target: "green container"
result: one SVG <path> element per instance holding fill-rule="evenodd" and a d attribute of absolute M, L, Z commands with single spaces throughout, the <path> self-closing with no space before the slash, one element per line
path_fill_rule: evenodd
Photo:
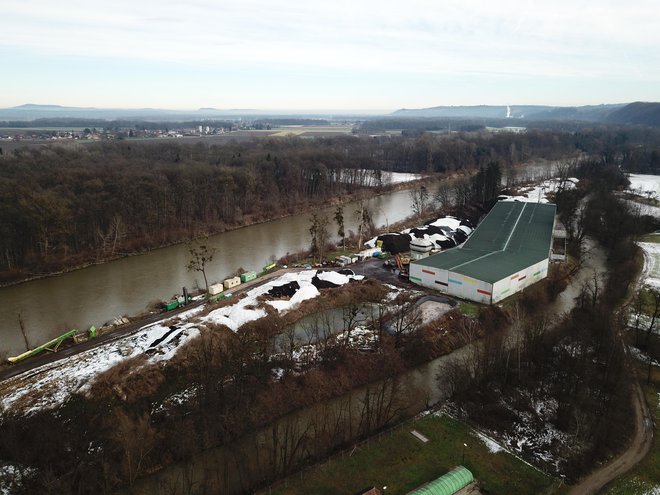
<path fill-rule="evenodd" d="M 242 283 L 243 283 L 256 279 L 257 275 L 255 272 L 247 272 L 240 275 L 240 279 Z"/>
<path fill-rule="evenodd" d="M 277 264 L 276 263 L 272 263 L 263 267 L 263 272 L 266 272 L 271 270 L 275 268 L 276 268 Z"/>
<path fill-rule="evenodd" d="M 179 304 L 177 300 L 176 299 L 169 302 L 165 303 L 165 308 L 167 311 L 172 310 L 177 308 Z"/>

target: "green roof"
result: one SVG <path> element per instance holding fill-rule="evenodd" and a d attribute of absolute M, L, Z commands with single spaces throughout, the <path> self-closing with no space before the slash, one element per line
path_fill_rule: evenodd
<path fill-rule="evenodd" d="M 462 466 L 459 466 L 437 479 L 410 493 L 410 495 L 451 495 L 462 489 L 473 481 L 473 475 L 468 469 Z"/>
<path fill-rule="evenodd" d="M 451 271 L 489 283 L 493 283 L 548 258 L 551 244 L 556 206 L 551 204 L 524 202 L 511 202 L 499 201 L 493 208 L 463 245 L 414 262 L 422 265 Z"/>

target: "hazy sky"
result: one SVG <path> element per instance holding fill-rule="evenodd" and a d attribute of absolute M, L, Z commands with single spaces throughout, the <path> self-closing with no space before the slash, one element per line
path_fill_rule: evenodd
<path fill-rule="evenodd" d="M 217 0 L 174 1 L 166 0 L 6 0 L 0 12 L 0 108 L 29 103 L 106 107 L 193 109 L 201 107 L 279 109 L 358 109 L 387 110 L 461 104 L 538 104 L 570 105 L 660 100 L 660 6 L 656 0 L 517 0 L 408 0 L 404 1 L 340 0 Z"/>

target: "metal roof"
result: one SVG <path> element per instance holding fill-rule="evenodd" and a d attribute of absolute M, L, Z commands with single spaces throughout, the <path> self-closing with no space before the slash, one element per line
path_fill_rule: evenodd
<path fill-rule="evenodd" d="M 493 283 L 548 258 L 552 237 L 556 205 L 526 202 L 511 202 L 499 201 L 493 208 L 463 245 L 414 262 L 422 265 L 451 271 L 489 283 Z"/>

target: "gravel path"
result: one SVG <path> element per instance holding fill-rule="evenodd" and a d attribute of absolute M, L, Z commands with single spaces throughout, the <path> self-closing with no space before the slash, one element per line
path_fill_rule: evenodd
<path fill-rule="evenodd" d="M 598 493 L 606 484 L 621 476 L 633 467 L 645 457 L 651 448 L 653 437 L 653 425 L 641 385 L 636 382 L 633 389 L 633 402 L 635 414 L 635 434 L 628 448 L 619 456 L 586 477 L 577 484 L 571 487 L 568 495 L 589 495 Z"/>

